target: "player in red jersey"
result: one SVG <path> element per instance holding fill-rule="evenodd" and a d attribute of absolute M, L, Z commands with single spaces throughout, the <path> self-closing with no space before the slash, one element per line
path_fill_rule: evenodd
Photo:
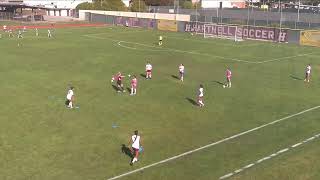
<path fill-rule="evenodd" d="M 125 76 L 122 76 L 121 72 L 118 72 L 117 74 L 112 77 L 111 82 L 115 81 L 116 79 L 117 89 L 118 87 L 118 92 L 125 92 L 125 89 L 124 89 L 122 81 Z"/>
<path fill-rule="evenodd" d="M 223 85 L 224 89 L 226 87 L 231 88 L 231 83 L 232 73 L 230 69 L 228 68 L 226 71 L 226 78 L 227 82 L 226 85 Z"/>
<path fill-rule="evenodd" d="M 131 94 L 129 95 L 136 95 L 137 91 L 137 83 L 138 83 L 137 79 L 135 75 L 133 75 L 133 79 L 131 81 Z"/>

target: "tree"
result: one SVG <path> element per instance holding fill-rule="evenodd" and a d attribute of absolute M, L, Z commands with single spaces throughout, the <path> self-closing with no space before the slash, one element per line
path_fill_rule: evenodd
<path fill-rule="evenodd" d="M 181 0 L 180 3 L 181 8 L 186 9 L 192 9 L 193 8 L 193 4 L 191 0 Z"/>
<path fill-rule="evenodd" d="M 145 0 L 146 5 L 149 6 L 172 6 L 174 4 L 174 0 Z"/>
<path fill-rule="evenodd" d="M 126 9 L 125 5 L 124 4 L 121 0 L 96 0 L 92 3 L 82 3 L 77 6 L 76 9 L 89 10 L 98 10 L 115 11 L 125 11 Z"/>
<path fill-rule="evenodd" d="M 145 1 L 143 0 L 132 0 L 130 6 L 130 10 L 133 12 L 142 12 L 146 11 L 147 7 Z"/>

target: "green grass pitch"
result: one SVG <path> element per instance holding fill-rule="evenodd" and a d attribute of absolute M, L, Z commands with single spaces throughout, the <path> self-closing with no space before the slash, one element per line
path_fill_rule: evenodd
<path fill-rule="evenodd" d="M 150 30 L 117 27 L 87 28 L 57 29 L 53 31 L 54 38 L 47 38 L 46 30 L 39 30 L 40 36 L 36 37 L 34 31 L 28 30 L 21 40 L 3 35 L 0 42 L 0 180 L 104 180 L 160 161 L 223 139 L 242 132 L 313 107 L 320 105 L 319 96 L 320 82 L 319 49 L 288 44 L 280 44 L 252 41 L 235 42 L 229 40 L 209 39 L 184 33 L 161 32 Z M 218 179 L 222 176 L 280 150 L 302 141 L 320 132 L 320 109 L 316 109 L 205 149 L 124 177 L 119 179 L 160 180 L 172 180 L 176 179 L 197 180 Z M 259 180 L 263 179 L 294 180 L 320 179 L 319 140 L 314 140 L 228 178 L 245 180 L 254 179 Z M 129 93 L 117 93 L 110 82 L 112 75 L 119 71 L 126 74 L 137 75 L 139 83 L 137 96 L 129 96 Z M 121 144 L 127 145 L 132 132 L 137 129 L 141 132 L 144 150 L 135 166 L 129 166 L 130 158 L 121 151 Z M 63 105 L 68 85 L 74 86 L 78 109 L 68 109 Z M 199 108 L 193 104 L 199 84 L 203 84 L 205 92 L 205 108 Z M 153 79 L 147 81 L 141 75 L 148 59 L 154 67 Z M 222 88 L 221 83 L 225 82 L 225 68 L 230 68 L 233 73 L 232 89 Z M 313 68 L 311 82 L 308 84 L 303 81 L 305 68 L 309 62 Z M 178 66 L 182 62 L 186 69 L 185 82 L 181 82 L 174 77 L 178 75 Z M 159 35 L 164 37 L 163 47 L 156 46 Z M 129 80 L 125 78 L 125 87 L 129 87 Z"/>

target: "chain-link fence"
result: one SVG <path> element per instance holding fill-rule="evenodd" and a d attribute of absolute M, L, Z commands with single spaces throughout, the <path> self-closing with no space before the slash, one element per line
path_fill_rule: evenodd
<path fill-rule="evenodd" d="M 320 28 L 320 10 L 307 10 L 287 9 L 273 9 L 267 10 L 251 8 L 245 9 L 221 9 L 217 8 L 213 9 L 204 9 L 200 8 L 194 9 L 180 9 L 176 7 L 149 7 L 149 12 L 162 13 L 170 13 L 187 14 L 191 15 L 191 21 L 205 22 L 209 23 L 236 24 L 247 25 L 276 27 L 298 29 L 316 29 Z"/>

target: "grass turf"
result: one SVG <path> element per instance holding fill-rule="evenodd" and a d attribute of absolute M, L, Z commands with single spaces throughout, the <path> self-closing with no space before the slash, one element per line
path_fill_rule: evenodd
<path fill-rule="evenodd" d="M 147 30 L 108 27 L 106 28 L 88 28 L 58 29 L 54 31 L 54 38 L 47 39 L 45 30 L 40 30 L 40 37 L 35 37 L 35 33 L 31 30 L 26 33 L 24 39 L 3 37 L 0 41 L 1 60 L 0 65 L 1 100 L 0 135 L 0 179 L 10 180 L 25 179 L 54 180 L 58 179 L 75 180 L 106 179 L 193 149 L 292 114 L 319 105 L 317 89 L 320 85 L 318 58 L 320 49 L 286 44 L 279 44 L 251 41 L 237 42 L 215 39 L 206 39 L 188 34 L 163 32 Z M 128 176 L 122 179 L 216 179 L 240 167 L 320 132 L 319 109 L 288 119 L 288 120 L 165 164 Z M 311 159 L 319 150 L 316 141 L 246 171 L 232 178 L 239 179 L 270 179 L 270 174 L 276 179 L 319 179 L 319 162 Z M 138 96 L 132 97 L 127 93 L 117 93 L 110 83 L 111 76 L 119 71 L 138 75 Z M 130 158 L 121 152 L 121 144 L 127 144 L 132 131 L 137 129 L 141 132 L 145 151 L 136 165 L 129 166 Z M 67 86 L 75 86 L 76 104 L 81 108 L 72 110 L 64 108 L 64 100 Z M 204 83 L 206 108 L 200 109 L 193 104 L 199 83 Z M 141 74 L 148 59 L 154 65 L 153 80 L 145 81 Z M 225 79 L 225 70 L 228 66 L 233 73 L 233 88 L 224 90 L 221 84 Z M 313 64 L 312 81 L 309 85 L 303 82 L 305 66 L 309 63 Z M 186 70 L 185 82 L 181 83 L 175 78 L 179 63 L 184 63 Z M 164 47 L 156 47 L 159 34 L 164 36 Z M 299 168 L 299 171 L 273 171 L 285 167 L 292 170 Z M 299 162 L 306 164 L 306 168 L 299 166 Z M 126 88 L 130 81 L 125 80 Z M 17 46 L 19 42 L 23 45 Z"/>

